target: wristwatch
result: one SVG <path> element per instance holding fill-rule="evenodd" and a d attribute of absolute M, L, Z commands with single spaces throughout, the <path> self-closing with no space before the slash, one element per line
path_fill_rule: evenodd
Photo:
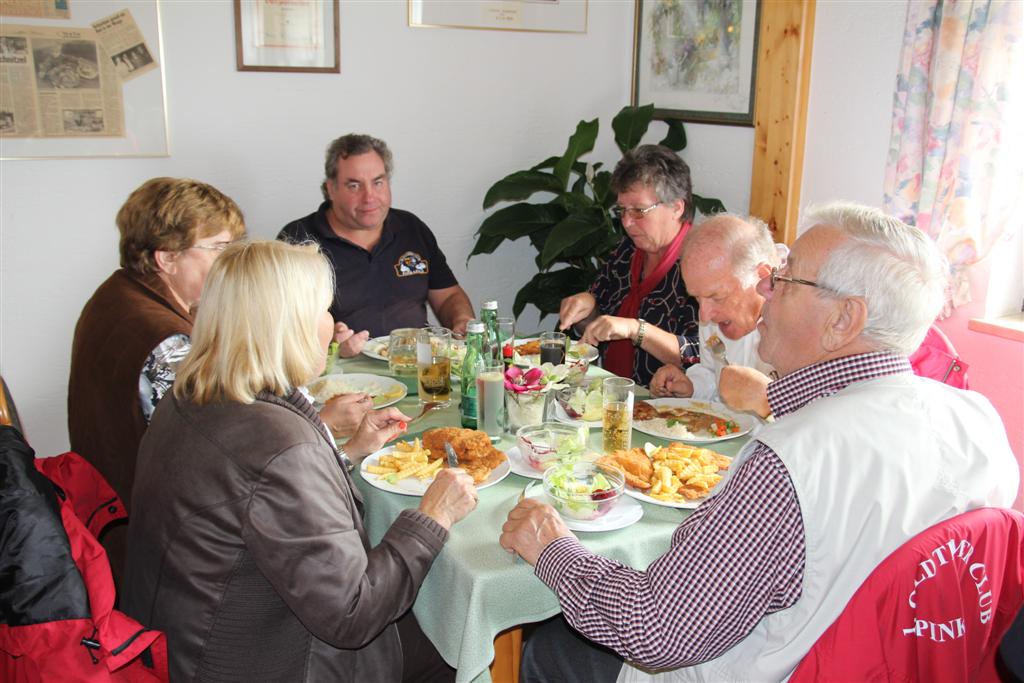
<path fill-rule="evenodd" d="M 644 338 L 647 324 L 645 320 L 641 318 L 638 318 L 639 325 L 636 337 L 633 341 L 633 345 L 638 348 L 642 345 Z"/>
<path fill-rule="evenodd" d="M 346 452 L 343 447 L 339 445 L 340 446 L 336 446 L 337 454 L 340 463 L 345 467 L 348 472 L 352 472 L 354 468 L 354 464 L 348 456 Z"/>

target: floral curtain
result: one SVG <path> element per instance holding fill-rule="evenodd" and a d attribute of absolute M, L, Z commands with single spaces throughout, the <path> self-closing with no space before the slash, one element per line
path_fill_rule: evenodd
<path fill-rule="evenodd" d="M 946 309 L 971 301 L 967 275 L 969 267 L 985 258 L 1011 230 L 1021 230 L 1024 217 L 1024 63 L 1024 3 L 1019 0 L 910 0 L 896 89 L 885 185 L 885 208 L 889 213 L 927 232 L 946 254 L 951 266 L 951 284 Z"/>

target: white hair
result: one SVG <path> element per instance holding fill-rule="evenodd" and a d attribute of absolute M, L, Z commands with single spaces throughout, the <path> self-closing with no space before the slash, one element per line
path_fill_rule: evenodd
<path fill-rule="evenodd" d="M 803 222 L 806 228 L 822 225 L 834 226 L 848 238 L 827 256 L 818 272 L 817 281 L 821 286 L 840 294 L 863 297 L 867 306 L 867 321 L 861 336 L 879 350 L 908 355 L 918 347 L 942 308 L 948 273 L 947 262 L 931 239 L 920 230 L 871 207 L 845 202 L 837 202 L 809 209 Z M 826 290 L 818 289 L 819 294 L 828 295 Z"/>
<path fill-rule="evenodd" d="M 753 287 L 760 279 L 756 267 L 763 262 L 775 268 L 780 265 L 780 257 L 770 230 L 767 224 L 759 218 L 722 212 L 708 217 L 692 228 L 686 238 L 680 258 L 685 259 L 688 251 L 712 243 L 729 257 L 733 275 L 741 282 L 744 288 Z"/>

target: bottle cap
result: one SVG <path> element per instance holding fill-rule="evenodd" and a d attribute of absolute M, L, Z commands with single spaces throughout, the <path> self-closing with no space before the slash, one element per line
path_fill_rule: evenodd
<path fill-rule="evenodd" d="M 497 310 L 498 304 L 496 300 L 489 300 L 482 303 L 482 309 L 491 310 Z"/>
<path fill-rule="evenodd" d="M 483 333 L 485 329 L 485 326 L 483 322 L 478 320 L 472 320 L 467 323 L 467 333 Z"/>

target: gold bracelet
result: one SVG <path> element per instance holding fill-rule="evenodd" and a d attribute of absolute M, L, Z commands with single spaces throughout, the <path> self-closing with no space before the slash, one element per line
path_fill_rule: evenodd
<path fill-rule="evenodd" d="M 638 318 L 639 325 L 637 335 L 633 342 L 634 347 L 641 348 L 644 338 L 647 324 L 645 320 L 641 318 Z"/>

